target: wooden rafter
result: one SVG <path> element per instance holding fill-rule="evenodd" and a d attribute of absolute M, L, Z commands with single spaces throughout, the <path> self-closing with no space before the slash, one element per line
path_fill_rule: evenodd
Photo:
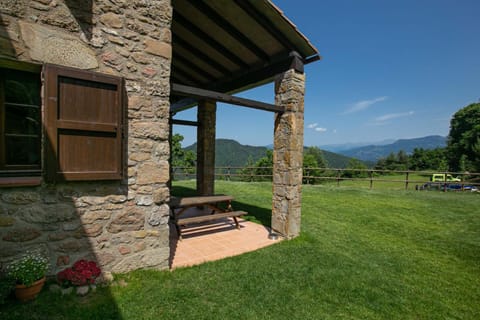
<path fill-rule="evenodd" d="M 174 41 L 177 45 L 182 47 L 186 50 L 190 52 L 197 57 L 197 58 L 213 68 L 222 74 L 229 74 L 231 70 L 229 70 L 219 63 L 213 60 L 207 55 L 203 52 L 192 45 L 187 41 L 183 39 L 177 34 L 174 33 Z"/>
<path fill-rule="evenodd" d="M 270 57 L 267 53 L 251 40 L 236 28 L 226 19 L 209 6 L 202 0 L 188 0 L 188 2 L 199 10 L 204 14 L 212 21 L 238 41 L 245 47 L 249 49 L 253 53 L 263 61 L 269 61 Z"/>
<path fill-rule="evenodd" d="M 174 65 L 178 67 L 180 65 L 184 66 L 184 68 L 188 68 L 188 69 L 191 73 L 192 71 L 197 74 L 201 77 L 209 81 L 211 81 L 216 78 L 210 73 L 203 68 L 199 67 L 196 65 L 191 61 L 179 55 L 174 55 L 173 60 L 174 58 L 176 63 Z M 180 69 L 182 69 L 181 66 Z"/>
<path fill-rule="evenodd" d="M 190 32 L 197 37 L 203 41 L 223 56 L 235 64 L 243 68 L 247 68 L 248 64 L 243 61 L 239 56 L 222 44 L 210 36 L 186 18 L 179 12 L 176 10 L 174 10 L 174 18 L 177 23 L 181 25 Z"/>
<path fill-rule="evenodd" d="M 294 51 L 295 46 L 291 42 L 291 41 L 287 39 L 281 31 L 274 26 L 268 18 L 267 16 L 259 12 L 252 4 L 247 1 L 243 0 L 233 0 L 239 7 L 259 24 L 265 30 L 286 48 L 290 51 Z"/>

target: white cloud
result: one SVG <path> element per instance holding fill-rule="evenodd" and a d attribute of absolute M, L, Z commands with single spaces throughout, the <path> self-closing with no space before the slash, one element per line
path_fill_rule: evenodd
<path fill-rule="evenodd" d="M 412 111 L 408 111 L 410 112 L 399 113 L 385 114 L 387 115 L 380 116 L 376 118 L 375 119 L 376 122 L 383 122 L 394 119 L 403 117 L 407 117 L 412 115 L 415 113 Z"/>
<path fill-rule="evenodd" d="M 318 132 L 326 132 L 327 130 L 326 128 L 320 127 L 319 128 L 318 123 L 312 123 L 307 125 L 307 128 L 310 129 L 314 130 Z"/>
<path fill-rule="evenodd" d="M 344 112 L 343 114 L 348 114 L 358 112 L 364 110 L 368 108 L 374 104 L 387 100 L 389 98 L 386 96 L 381 96 L 383 97 L 378 97 L 374 99 L 369 100 L 365 100 L 357 102 Z"/>

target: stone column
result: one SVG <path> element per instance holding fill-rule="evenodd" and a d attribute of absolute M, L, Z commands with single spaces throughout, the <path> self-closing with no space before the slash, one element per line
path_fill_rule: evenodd
<path fill-rule="evenodd" d="M 303 73 L 291 69 L 277 77 L 275 84 L 275 104 L 285 106 L 286 110 L 284 113 L 276 113 L 275 117 L 274 136 L 273 165 L 273 192 L 272 215 L 272 229 L 277 232 L 288 238 L 292 238 L 298 236 L 300 232 L 301 218 L 301 197 L 303 153 L 304 109 L 304 98 L 305 76 Z"/>
<path fill-rule="evenodd" d="M 216 121 L 216 102 L 200 101 L 198 106 L 197 119 L 198 123 L 197 132 L 197 195 L 214 195 L 214 181 L 215 159 L 215 143 Z"/>

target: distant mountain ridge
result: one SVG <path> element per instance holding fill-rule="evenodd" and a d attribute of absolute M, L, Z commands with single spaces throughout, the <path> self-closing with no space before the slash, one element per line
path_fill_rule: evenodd
<path fill-rule="evenodd" d="M 355 148 L 347 150 L 339 151 L 340 154 L 358 159 L 364 161 L 376 162 L 381 158 L 385 158 L 392 152 L 396 154 L 401 150 L 405 151 L 407 154 L 411 154 L 415 148 L 422 148 L 426 150 L 433 149 L 446 146 L 447 138 L 443 136 L 434 135 L 419 138 L 409 139 L 402 139 L 398 140 L 393 143 L 385 145 L 372 145 Z"/>
<path fill-rule="evenodd" d="M 255 162 L 259 159 L 265 156 L 267 148 L 260 146 L 255 146 L 243 145 L 238 142 L 234 140 L 228 139 L 216 139 L 215 150 L 216 157 L 215 160 L 215 166 L 218 167 L 241 167 L 245 166 L 248 161 L 249 157 Z M 183 149 L 188 150 L 196 152 L 197 144 L 195 143 Z"/>
<path fill-rule="evenodd" d="M 375 146 L 391 144 L 395 142 L 397 140 L 393 139 L 389 139 L 385 140 L 376 142 L 366 142 L 348 143 L 332 144 L 324 145 L 320 145 L 318 146 L 320 149 L 336 153 L 338 153 L 341 151 L 349 150 L 366 146 L 377 145 Z"/>
<path fill-rule="evenodd" d="M 220 167 L 243 167 L 247 164 L 249 157 L 253 162 L 254 163 L 266 155 L 267 150 L 272 149 L 267 146 L 255 146 L 243 145 L 234 140 L 228 139 L 217 139 L 215 147 L 216 149 L 216 153 L 215 166 Z M 336 168 L 346 168 L 351 158 L 346 156 L 323 150 L 322 150 L 324 157 L 327 162 L 329 167 Z M 190 150 L 196 152 L 197 145 L 195 143 L 183 149 Z"/>

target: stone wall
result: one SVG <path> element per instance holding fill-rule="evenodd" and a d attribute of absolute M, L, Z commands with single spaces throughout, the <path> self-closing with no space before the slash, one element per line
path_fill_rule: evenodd
<path fill-rule="evenodd" d="M 26 250 L 40 250 L 51 258 L 50 274 L 54 274 L 80 258 L 96 259 L 104 271 L 121 272 L 141 268 L 168 268 L 169 252 L 168 204 L 169 192 L 167 185 L 169 178 L 169 82 L 171 58 L 171 31 L 172 8 L 169 0 L 35 0 L 0 0 L 0 56 L 28 62 L 57 64 L 125 77 L 128 106 L 128 175 L 122 182 L 73 182 L 57 184 L 42 184 L 36 187 L 18 187 L 0 188 L 0 268 Z"/>

